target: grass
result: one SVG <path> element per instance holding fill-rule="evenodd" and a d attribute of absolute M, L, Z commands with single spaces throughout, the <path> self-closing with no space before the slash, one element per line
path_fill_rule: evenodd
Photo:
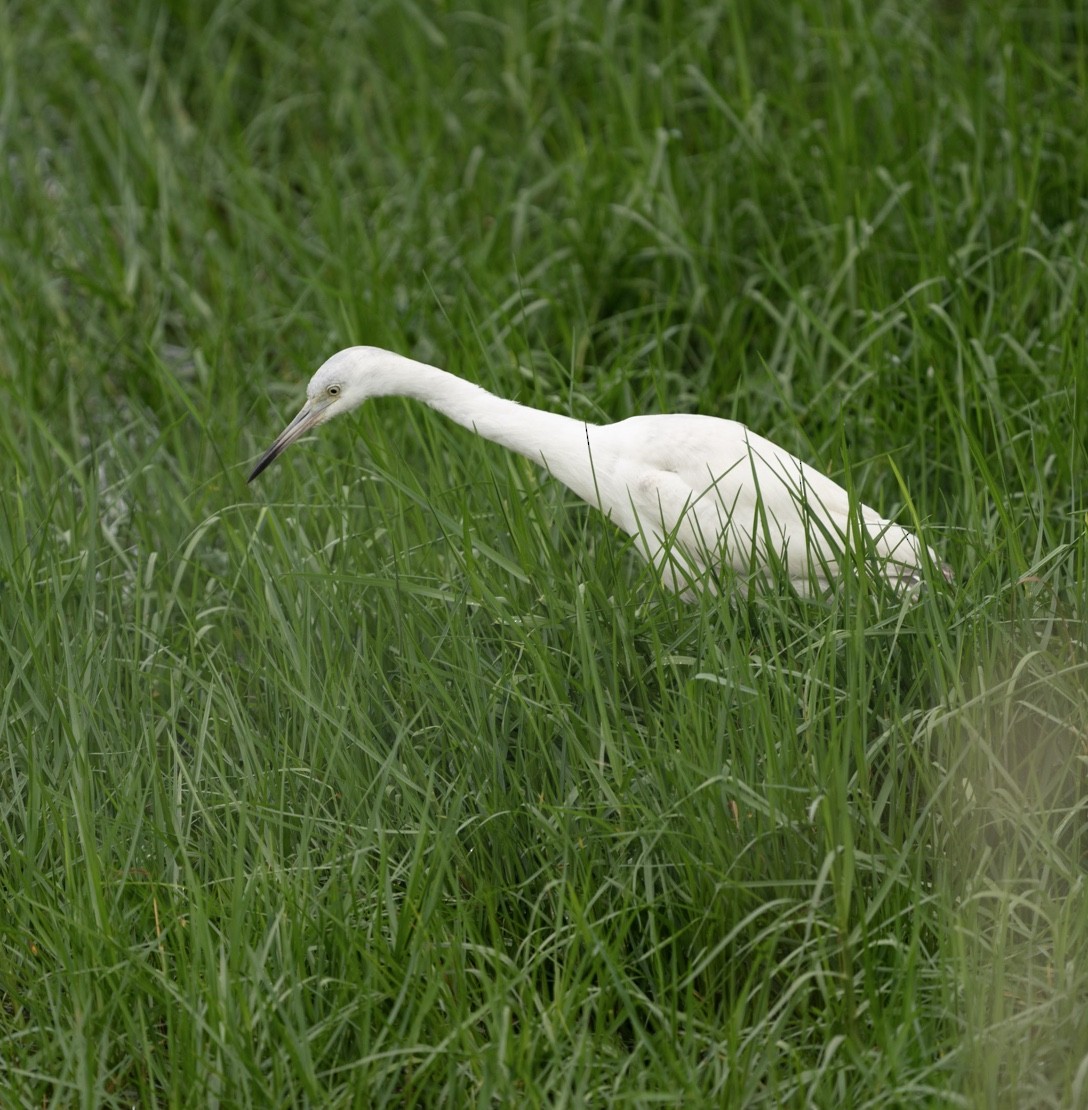
<path fill-rule="evenodd" d="M 6 677 L 0 702 L 0 1099 L 5 1106 L 810 1105 L 1070 1106 L 1088 1101 L 1088 887 L 1085 882 L 1088 564 L 1084 307 L 1088 290 L 1088 19 L 1066 3 L 660 4 L 131 4 L 45 2 L 0 11 L 0 457 L 0 656 Z M 620 534 L 530 467 L 404 401 L 381 401 L 292 451 L 250 490 L 246 468 L 296 409 L 307 375 L 331 351 L 355 341 L 403 349 L 528 403 L 599 420 L 670 409 L 735 416 L 849 483 L 866 502 L 921 528 L 958 574 L 911 607 L 855 583 L 816 603 L 777 593 L 685 604 L 661 592 Z"/>

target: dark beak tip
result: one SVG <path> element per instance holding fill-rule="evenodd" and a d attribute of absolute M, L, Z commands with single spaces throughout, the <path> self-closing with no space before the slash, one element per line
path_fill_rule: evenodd
<path fill-rule="evenodd" d="M 247 485 L 252 483 L 278 456 L 280 452 L 275 450 L 271 450 L 264 455 L 257 463 L 247 479 Z"/>
<path fill-rule="evenodd" d="M 282 454 L 286 448 L 321 420 L 321 410 L 316 408 L 311 404 L 307 404 L 283 431 L 273 444 L 257 462 L 247 480 L 247 484 L 251 483 Z"/>

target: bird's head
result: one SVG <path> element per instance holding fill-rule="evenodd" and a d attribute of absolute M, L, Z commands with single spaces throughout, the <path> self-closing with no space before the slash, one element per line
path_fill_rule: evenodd
<path fill-rule="evenodd" d="M 288 446 L 327 420 L 355 408 L 369 398 L 385 392 L 386 387 L 384 370 L 396 356 L 375 347 L 352 347 L 341 351 L 329 358 L 314 374 L 308 386 L 306 403 L 257 463 L 248 479 L 250 483 L 277 458 Z"/>

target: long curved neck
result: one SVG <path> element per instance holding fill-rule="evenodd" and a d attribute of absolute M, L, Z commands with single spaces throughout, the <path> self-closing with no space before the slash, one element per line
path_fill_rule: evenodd
<path fill-rule="evenodd" d="M 413 398 L 440 412 L 455 422 L 489 440 L 527 457 L 591 503 L 597 503 L 590 468 L 589 430 L 594 426 L 567 416 L 532 408 L 501 398 L 474 384 L 436 367 L 405 359 L 411 365 L 400 368 L 388 380 L 388 393 Z"/>

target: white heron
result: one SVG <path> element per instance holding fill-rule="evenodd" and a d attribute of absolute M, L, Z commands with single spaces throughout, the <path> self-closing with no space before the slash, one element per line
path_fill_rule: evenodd
<path fill-rule="evenodd" d="M 735 421 L 694 414 L 637 415 L 612 424 L 593 424 L 503 399 L 448 372 L 383 349 L 357 345 L 334 354 L 315 373 L 308 386 L 306 404 L 257 463 L 248 480 L 252 482 L 285 448 L 319 425 L 376 397 L 395 395 L 416 399 L 479 435 L 531 459 L 634 538 L 669 587 L 686 595 L 719 588 L 723 567 L 736 571 L 740 590 L 752 575 L 781 567 L 799 593 L 825 589 L 840 576 L 845 554 L 861 542 L 866 559 L 898 590 L 921 581 L 927 560 L 950 578 L 950 571 L 909 531 L 850 499 L 846 490 L 793 455 Z"/>

